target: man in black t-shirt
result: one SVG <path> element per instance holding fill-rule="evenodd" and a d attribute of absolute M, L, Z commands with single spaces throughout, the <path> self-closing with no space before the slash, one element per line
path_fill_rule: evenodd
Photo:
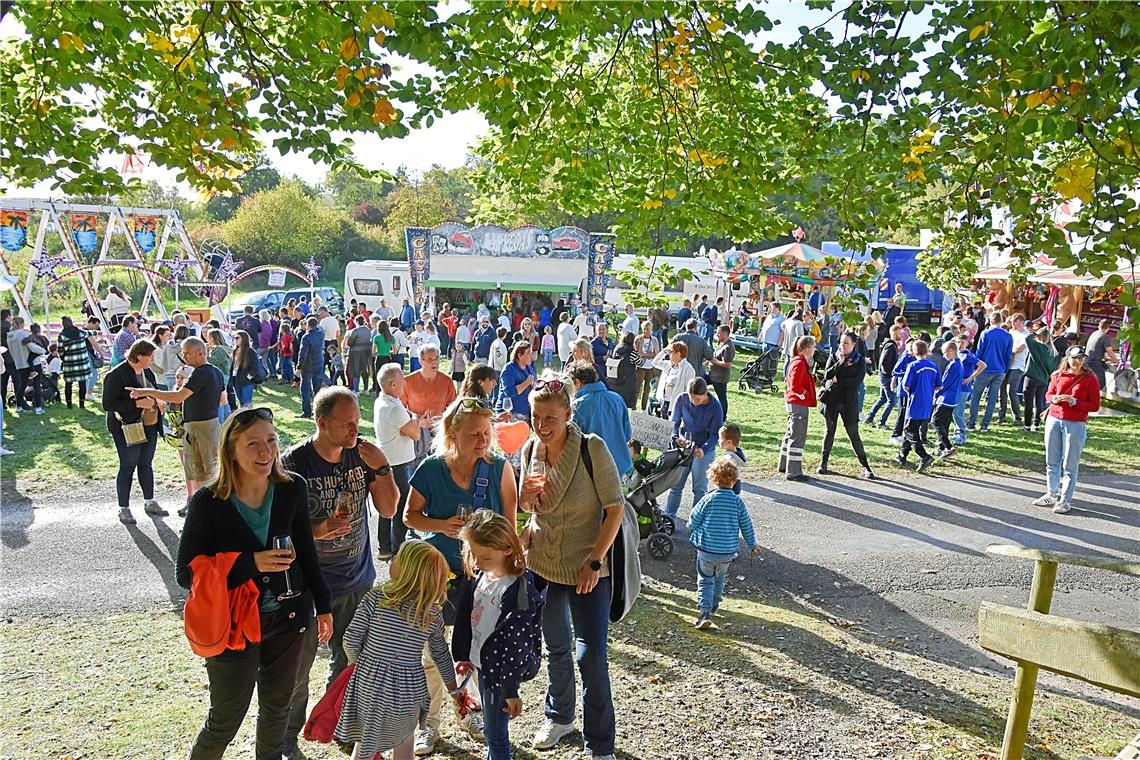
<path fill-rule="evenodd" d="M 235 325 L 236 329 L 246 332 L 253 342 L 255 348 L 260 328 L 260 321 L 253 313 L 253 305 L 245 305 L 243 315 L 236 320 Z"/>
<path fill-rule="evenodd" d="M 193 494 L 204 482 L 212 478 L 216 467 L 220 436 L 219 407 L 225 397 L 226 383 L 221 371 L 206 361 L 206 345 L 199 337 L 189 337 L 183 341 L 181 349 L 183 361 L 194 370 L 181 389 L 169 391 L 150 389 L 132 389 L 132 398 L 149 397 L 165 402 L 182 404 L 184 430 L 183 461 L 189 495 Z M 186 506 L 179 510 L 179 516 L 186 516 Z"/>
<path fill-rule="evenodd" d="M 328 681 L 330 685 L 347 665 L 347 657 L 343 649 L 343 635 L 365 593 L 375 584 L 376 574 L 371 553 L 367 509 L 369 495 L 380 517 L 393 518 L 397 509 L 399 493 L 387 459 L 376 445 L 359 437 L 360 411 L 357 398 L 351 390 L 342 386 L 326 386 L 314 398 L 314 414 L 318 432 L 311 438 L 290 448 L 282 457 L 285 468 L 304 477 L 308 487 L 309 511 L 322 575 L 332 595 L 333 635 L 329 642 L 330 667 Z M 316 627 L 306 633 L 286 730 L 285 753 L 289 758 L 298 756 L 297 741 L 307 717 L 309 674 L 317 652 Z"/>

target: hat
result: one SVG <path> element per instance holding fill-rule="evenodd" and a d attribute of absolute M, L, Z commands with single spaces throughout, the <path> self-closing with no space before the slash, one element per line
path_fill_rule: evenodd
<path fill-rule="evenodd" d="M 697 328 L 699 322 L 694 318 L 690 318 L 685 324 L 686 331 L 690 331 Z"/>
<path fill-rule="evenodd" d="M 1065 353 L 1065 356 L 1071 358 L 1079 357 L 1084 358 L 1086 355 L 1086 350 L 1081 346 L 1075 345 L 1068 348 Z"/>
<path fill-rule="evenodd" d="M 1065 333 L 1064 334 L 1063 338 L 1067 341 L 1075 341 L 1079 339 L 1078 333 L 1070 331 Z"/>

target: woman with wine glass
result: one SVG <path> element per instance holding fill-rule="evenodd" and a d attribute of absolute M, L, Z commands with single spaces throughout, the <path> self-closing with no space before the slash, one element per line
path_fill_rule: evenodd
<path fill-rule="evenodd" d="M 500 403 L 502 410 L 519 419 L 529 419 L 530 409 L 528 397 L 530 389 L 537 378 L 537 374 L 533 365 L 534 353 L 529 342 L 521 340 L 512 345 L 511 360 L 503 370 L 500 379 L 502 392 Z"/>
<path fill-rule="evenodd" d="M 517 492 L 514 471 L 507 459 L 491 451 L 493 410 L 481 399 L 463 396 L 451 403 L 438 423 L 433 440 L 433 453 L 420 464 L 413 475 L 405 512 L 404 523 L 443 554 L 457 579 L 465 578 L 459 533 L 466 523 L 460 514 L 463 507 L 471 511 L 485 508 L 502 515 L 514 525 L 516 517 Z M 417 754 L 427 754 L 438 739 L 442 711 L 447 695 L 438 671 L 426 656 L 424 662 L 432 699 L 425 730 L 417 734 Z M 452 626 L 461 582 L 451 580 L 444 610 L 445 624 Z M 463 727 L 472 730 L 476 727 L 468 723 Z"/>
<path fill-rule="evenodd" d="M 279 760 L 282 754 L 289 705 L 295 684 L 306 629 L 315 622 L 310 618 L 315 604 L 319 640 L 326 643 L 332 635 L 331 596 L 320 571 L 309 518 L 307 486 L 304 479 L 283 469 L 271 410 L 264 408 L 244 408 L 231 415 L 222 427 L 216 475 L 191 498 L 178 552 L 176 570 L 178 583 L 189 590 L 193 582 L 192 560 L 231 553 L 238 554 L 227 577 L 231 590 L 252 580 L 259 594 L 260 641 L 246 641 L 243 649 L 229 649 L 205 660 L 210 689 L 210 710 L 190 752 L 191 760 L 210 760 L 221 758 L 244 718 L 256 685 L 259 705 L 255 757 L 259 760 Z M 218 601 L 228 606 L 227 597 Z"/>
<path fill-rule="evenodd" d="M 522 448 L 526 476 L 520 490 L 519 505 L 531 514 L 526 542 L 528 567 L 548 583 L 548 600 L 543 612 L 543 636 L 547 652 L 548 689 L 546 703 L 546 721 L 531 743 L 537 749 L 549 749 L 575 730 L 576 701 L 574 666 L 576 660 L 582 677 L 583 730 L 586 749 L 596 760 L 613 757 L 616 725 L 608 668 L 608 630 L 612 585 L 606 557 L 620 527 L 624 511 L 624 498 L 617 467 L 603 439 L 585 435 L 572 421 L 570 382 L 546 375 L 535 383 L 531 398 L 532 425 L 538 441 Z M 541 458 L 542 467 L 531 463 Z"/>

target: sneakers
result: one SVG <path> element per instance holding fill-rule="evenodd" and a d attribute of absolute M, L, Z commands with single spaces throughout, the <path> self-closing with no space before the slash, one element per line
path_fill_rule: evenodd
<path fill-rule="evenodd" d="M 169 513 L 159 505 L 155 499 L 144 500 L 144 510 L 146 514 L 153 516 L 167 516 Z"/>
<path fill-rule="evenodd" d="M 816 470 L 817 474 L 824 475 L 831 474 L 831 472 L 828 468 L 826 464 L 820 464 Z"/>
<path fill-rule="evenodd" d="M 906 467 L 908 463 L 906 458 L 901 454 L 895 456 L 896 463 L 901 467 Z"/>
<path fill-rule="evenodd" d="M 943 459 L 946 459 L 956 455 L 958 453 L 956 448 L 952 448 L 946 449 L 939 449 L 938 456 Z"/>
<path fill-rule="evenodd" d="M 904 438 L 901 436 L 894 436 L 890 438 L 890 443 L 894 445 L 900 445 L 904 442 Z"/>
<path fill-rule="evenodd" d="M 1021 429 L 1025 432 L 1032 432 L 1031 427 L 1028 425 L 1023 425 Z"/>
<path fill-rule="evenodd" d="M 459 722 L 459 727 L 475 741 L 481 743 L 485 742 L 485 738 L 482 719 L 479 714 L 474 712 L 466 715 Z"/>
<path fill-rule="evenodd" d="M 699 630 L 706 630 L 710 628 L 712 624 L 710 613 L 700 613 L 695 623 L 695 628 Z"/>
<path fill-rule="evenodd" d="M 862 467 L 862 475 L 864 479 L 869 480 L 876 480 L 877 478 L 873 471 L 868 467 Z"/>
<path fill-rule="evenodd" d="M 177 513 L 179 517 L 186 517 L 188 512 L 188 504 L 178 509 Z"/>
<path fill-rule="evenodd" d="M 118 520 L 125 525 L 136 525 L 136 520 L 127 506 L 119 509 Z"/>
<path fill-rule="evenodd" d="M 1058 504 L 1058 497 L 1051 493 L 1047 493 L 1032 502 L 1033 507 L 1034 506 L 1046 508 L 1052 508 Z"/>
<path fill-rule="evenodd" d="M 714 604 L 710 612 L 710 617 L 716 615 L 719 609 L 719 604 Z"/>
<path fill-rule="evenodd" d="M 531 747 L 538 749 L 550 749 L 554 747 L 565 737 L 574 733 L 576 729 L 574 724 L 563 724 L 555 723 L 553 720 L 547 719 L 531 741 Z"/>
<path fill-rule="evenodd" d="M 1053 512 L 1057 514 L 1064 514 L 1072 510 L 1072 505 L 1068 502 L 1063 500 L 1059 500 L 1052 509 Z"/>
<path fill-rule="evenodd" d="M 1036 433 L 1040 430 L 1039 429 L 1037 424 L 1033 424 L 1029 429 L 1031 433 Z"/>
<path fill-rule="evenodd" d="M 919 464 L 916 470 L 917 473 L 921 473 L 925 471 L 931 467 L 935 461 L 935 457 L 931 455 L 927 455 Z"/>
<path fill-rule="evenodd" d="M 426 756 L 432 754 L 439 739 L 439 735 L 437 731 L 430 729 L 418 729 L 415 733 L 415 739 L 414 754 L 417 756 Z"/>
<path fill-rule="evenodd" d="M 785 480 L 796 482 L 807 482 L 811 480 L 808 476 L 801 473 L 802 474 L 796 475 L 787 475 Z"/>
<path fill-rule="evenodd" d="M 14 451 L 0 445 L 0 456 L 12 455 L 16 453 Z"/>
<path fill-rule="evenodd" d="M 45 411 L 42 407 L 35 407 L 33 411 L 37 415 L 42 415 L 46 412 Z"/>

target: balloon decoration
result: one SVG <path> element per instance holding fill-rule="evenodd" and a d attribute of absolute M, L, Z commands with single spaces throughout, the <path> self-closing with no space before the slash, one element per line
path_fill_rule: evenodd
<path fill-rule="evenodd" d="M 70 218 L 71 233 L 80 254 L 86 256 L 94 252 L 98 246 L 97 215 L 90 213 L 71 213 Z"/>
<path fill-rule="evenodd" d="M 28 212 L 20 210 L 1 210 L 0 215 L 0 245 L 5 250 L 11 252 L 19 252 L 27 243 L 27 232 Z"/>

